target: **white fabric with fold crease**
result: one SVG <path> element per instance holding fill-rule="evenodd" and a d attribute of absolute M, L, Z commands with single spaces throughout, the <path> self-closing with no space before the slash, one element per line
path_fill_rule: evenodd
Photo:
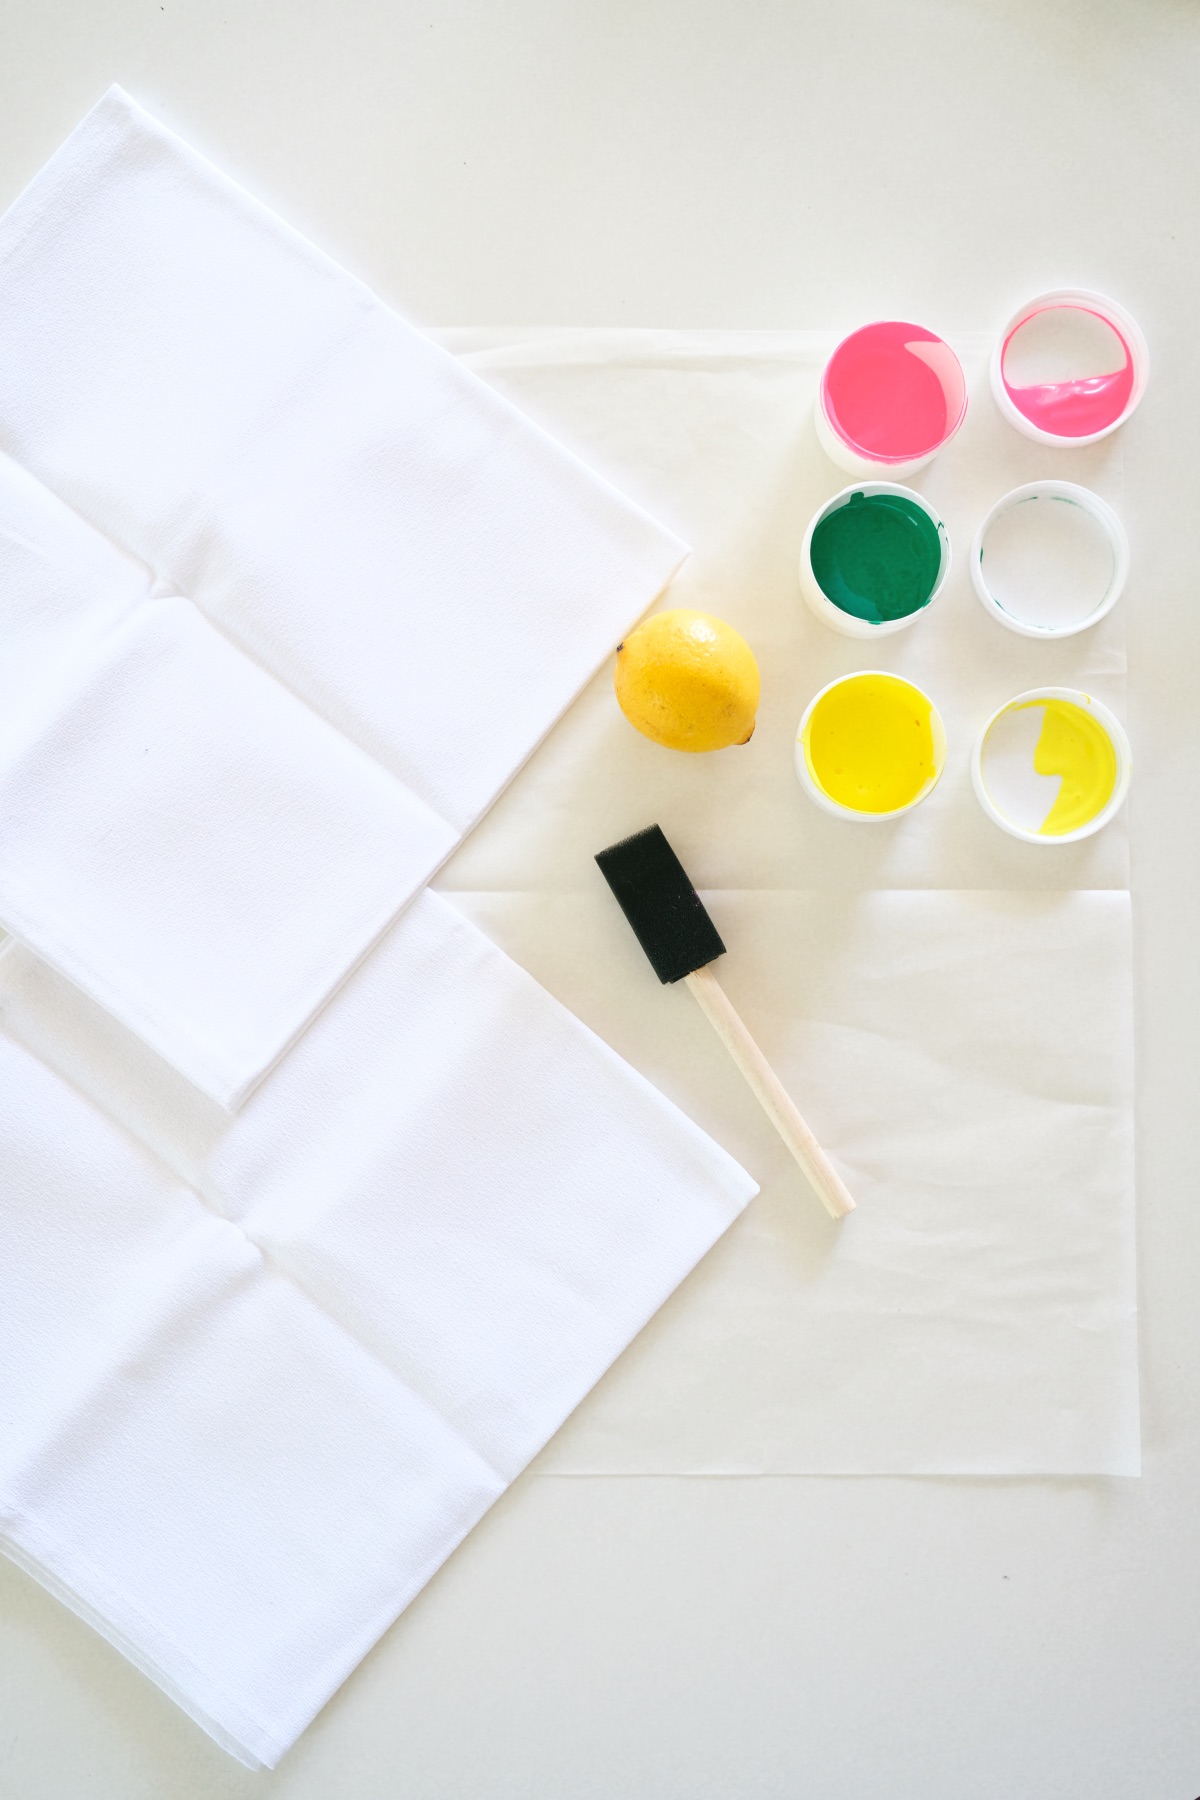
<path fill-rule="evenodd" d="M 385 767 L 461 835 L 476 820 L 678 566 L 686 547 L 491 389 L 114 88 L 102 99 L 0 221 L 0 447 L 103 533 L 197 605 L 219 629 Z"/>
<path fill-rule="evenodd" d="M 4 944 L 0 1054 L 0 1535 L 8 1552 L 104 1633 L 251 1766 L 274 1763 L 374 1641 L 757 1191 L 733 1161 L 447 904 L 426 892 L 395 912 L 497 793 L 678 564 L 683 545 L 114 91 L 0 222 L 0 914 L 21 933 Z"/>
<path fill-rule="evenodd" d="M 172 689 L 143 645 L 75 707 L 81 731 L 104 704 L 112 780 L 101 821 L 65 803 L 80 775 L 70 724 L 42 745 L 33 788 L 27 763 L 3 791 L 25 815 L 17 845 L 0 798 L 0 921 L 42 949 L 213 1096 L 235 1107 L 404 902 L 452 850 L 680 563 L 684 545 L 113 88 L 0 221 L 0 448 L 17 466 L 16 512 L 71 511 L 104 539 L 123 576 L 140 560 L 153 593 L 185 595 L 213 630 L 179 626 L 173 676 L 195 717 L 169 746 L 160 733 Z M 139 947 L 135 969 L 111 923 L 128 892 L 94 857 L 98 831 L 138 847 L 127 873 L 142 895 L 124 926 Z M 296 705 L 271 693 L 256 664 L 393 778 L 393 791 Z M 22 662 L 48 650 L 47 686 L 61 680 L 67 621 L 45 641 L 21 626 Z M 263 769 L 217 744 L 227 727 L 250 752 L 256 688 Z M 171 803 L 192 831 L 146 831 L 152 807 Z M 296 770 L 270 797 L 279 830 L 264 826 L 265 786 L 287 759 Z M 331 821 L 333 763 L 341 765 L 343 824 Z M 207 913 L 207 944 L 194 956 L 190 917 Z M 55 497 L 41 506 L 26 491 L 32 475 Z M 323 734 L 329 770 L 323 792 L 315 751 Z M 147 780 L 131 779 L 132 754 L 145 754 Z M 54 793 L 33 843 L 40 793 Z M 67 558 L 105 560 L 71 542 Z M 78 606 L 85 627 L 103 601 Z M 230 851 L 256 841 L 249 863 Z M 134 745 L 150 720 L 151 748 Z M 148 782 L 160 751 L 169 766 Z M 241 672 L 222 639 L 245 655 Z"/>
<path fill-rule="evenodd" d="M 423 894 L 236 1117 L 209 1102 L 77 990 L 12 940 L 0 955 L 0 1350 L 7 1424 L 0 1445 L 0 1535 L 7 1550 L 101 1630 L 243 1761 L 272 1766 L 381 1633 L 756 1191 L 739 1167 L 442 900 Z M 125 1110 L 144 1139 L 155 1136 L 154 1107 L 170 1122 L 174 1170 L 112 1120 Z M 79 1091 L 106 1070 L 105 1112 Z"/>
<path fill-rule="evenodd" d="M 188 600 L 151 597 L 95 640 L 76 643 L 41 687 L 0 726 L 0 922 L 92 993 L 204 1090 L 225 1105 L 237 1106 L 446 855 L 456 836 L 428 807 L 225 640 Z"/>
<path fill-rule="evenodd" d="M 508 1480 L 519 1471 L 757 1188 L 736 1164 L 444 900 L 422 894 L 235 1117 L 200 1095 L 95 1003 L 15 942 L 0 953 L 0 1027 L 93 1099 L 267 1252 L 431 1401 Z"/>

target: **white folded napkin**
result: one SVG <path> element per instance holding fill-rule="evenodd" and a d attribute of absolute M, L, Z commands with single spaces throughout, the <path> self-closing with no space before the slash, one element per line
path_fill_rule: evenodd
<path fill-rule="evenodd" d="M 237 1106 L 396 911 L 452 849 L 678 565 L 685 547 L 113 89 L 0 222 L 0 441 L 15 460 L 0 466 L 0 657 L 41 658 L 44 694 L 0 760 L 0 921 L 41 950 L 223 1104 Z M 186 595 L 222 636 L 176 608 L 173 650 L 165 662 L 166 613 L 114 637 L 89 677 L 60 659 L 111 616 L 127 589 Z M 10 601 L 7 568 L 25 557 L 20 519 L 32 511 L 66 604 L 60 631 L 28 627 L 30 572 L 19 566 Z M 268 682 L 259 664 L 395 778 L 392 783 Z"/>
<path fill-rule="evenodd" d="M 113 88 L 0 220 L 0 446 L 101 531 L 143 562 L 461 833 L 478 817 L 676 569 L 686 549 L 501 398 Z"/>
<path fill-rule="evenodd" d="M 757 1189 L 734 1162 L 445 903 L 423 893 L 235 1117 L 206 1100 L 87 997 L 12 940 L 0 956 L 0 1365 L 17 1413 L 0 1446 L 0 1534 L 7 1549 L 107 1635 L 243 1761 L 272 1765 L 475 1520 L 540 1447 Z M 172 1158 L 173 1173 L 109 1119 L 114 1113 Z"/>
<path fill-rule="evenodd" d="M 0 453 L 0 730 L 27 704 L 33 691 L 47 682 L 75 646 L 97 636 L 150 596 L 154 579 L 145 566 L 126 556 L 11 459 Z"/>
<path fill-rule="evenodd" d="M 454 844 L 454 831 L 370 759 L 231 646 L 187 600 L 151 598 L 94 640 L 76 647 L 29 703 L 0 725 L 0 921 L 100 1000 L 214 1098 L 233 1107 L 275 1061 Z"/>
<path fill-rule="evenodd" d="M 0 1339 L 6 1429 L 0 1441 L 0 1530 L 6 1550 L 116 1644 L 229 1749 L 253 1766 L 272 1763 L 505 1485 L 441 1418 L 247 1241 L 35 1059 L 0 1037 L 0 1240 L 5 1267 Z"/>
<path fill-rule="evenodd" d="M 0 1454 L 0 1534 L 8 1551 L 97 1626 L 245 1762 L 272 1765 L 480 1514 L 562 1421 L 756 1190 L 742 1170 L 470 926 L 425 892 L 388 928 L 397 907 L 485 808 L 676 567 L 684 547 L 114 91 L 0 222 L 0 490 L 0 669 L 14 655 L 0 726 L 0 916 L 21 933 L 0 952 L 0 1388 L 20 1401 Z"/>

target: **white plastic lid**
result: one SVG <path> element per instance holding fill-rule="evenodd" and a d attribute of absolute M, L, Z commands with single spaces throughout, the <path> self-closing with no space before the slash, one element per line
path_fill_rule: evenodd
<path fill-rule="evenodd" d="M 1013 632 L 1033 638 L 1066 638 L 1095 624 L 1111 610 L 1123 590 L 1129 570 L 1129 544 L 1120 519 L 1102 498 L 1080 485 L 1057 481 L 1037 481 L 1012 490 L 996 503 L 980 525 L 971 548 L 969 567 L 974 590 L 988 614 Z"/>
<path fill-rule="evenodd" d="M 1116 302 L 1089 290 L 1065 288 L 1042 294 L 1027 302 L 1010 318 L 993 350 L 990 373 L 993 395 L 1003 416 L 1026 436 L 1048 445 L 1081 447 L 1099 441 L 1127 421 L 1140 402 L 1149 372 L 1149 354 L 1142 332 L 1130 314 Z"/>
<path fill-rule="evenodd" d="M 1044 846 L 1076 842 L 1097 832 L 1117 813 L 1125 798 L 1131 777 L 1132 757 L 1125 731 L 1111 711 L 1085 692 L 1048 686 L 1020 694 L 993 713 L 974 743 L 971 768 L 973 785 L 982 809 L 1001 829 L 1024 842 Z"/>

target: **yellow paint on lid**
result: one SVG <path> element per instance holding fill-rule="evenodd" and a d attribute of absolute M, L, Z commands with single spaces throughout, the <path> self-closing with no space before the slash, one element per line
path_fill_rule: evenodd
<path fill-rule="evenodd" d="M 1026 704 L 1043 706 L 1044 718 L 1034 754 L 1034 767 L 1037 774 L 1062 777 L 1059 794 L 1039 829 L 1041 835 L 1056 836 L 1075 831 L 1097 817 L 1109 802 L 1117 782 L 1117 754 L 1107 730 L 1090 712 L 1068 700 L 1049 699 Z"/>
<path fill-rule="evenodd" d="M 1119 719 L 1091 695 L 1072 689 L 1044 688 L 1017 695 L 991 715 L 976 740 L 971 759 L 972 782 L 983 809 L 996 824 L 1029 844 L 1068 844 L 1090 836 L 1112 818 L 1126 795 L 1132 772 L 1131 750 Z"/>
<path fill-rule="evenodd" d="M 807 769 L 817 787 L 837 804 L 862 814 L 881 815 L 899 811 L 917 801 L 937 780 L 944 757 L 944 738 L 931 702 L 917 687 L 897 676 L 876 672 L 849 675 L 819 695 L 804 724 L 801 743 Z"/>

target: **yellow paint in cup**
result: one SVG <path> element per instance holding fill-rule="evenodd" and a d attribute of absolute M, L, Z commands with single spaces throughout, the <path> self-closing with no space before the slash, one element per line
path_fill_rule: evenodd
<path fill-rule="evenodd" d="M 865 671 L 835 680 L 815 696 L 801 720 L 796 742 L 796 768 L 801 782 L 819 805 L 837 816 L 869 821 L 893 818 L 919 803 L 934 787 L 944 767 L 946 743 L 942 721 L 928 696 L 910 682 L 887 672 Z"/>
<path fill-rule="evenodd" d="M 1038 774 L 1060 777 L 1059 794 L 1039 829 L 1043 835 L 1065 835 L 1087 824 L 1098 815 L 1109 802 L 1116 784 L 1117 758 L 1111 738 L 1093 716 L 1075 704 L 1057 699 L 1044 702 L 1041 727 L 1034 753 L 1034 768 Z"/>
<path fill-rule="evenodd" d="M 994 713 L 979 736 L 972 759 L 972 782 L 986 813 L 1007 832 L 1028 842 L 1053 843 L 1075 842 L 1099 829 L 1119 809 L 1128 785 L 1132 763 L 1127 739 L 1117 719 L 1093 697 L 1075 690 L 1046 688 L 1022 694 Z"/>

